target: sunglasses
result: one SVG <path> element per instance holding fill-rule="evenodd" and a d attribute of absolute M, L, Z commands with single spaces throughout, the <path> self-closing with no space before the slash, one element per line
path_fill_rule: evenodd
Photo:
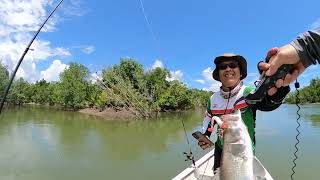
<path fill-rule="evenodd" d="M 238 62 L 232 62 L 230 63 L 221 63 L 218 65 L 218 69 L 220 70 L 224 70 L 228 68 L 226 67 L 231 67 L 229 68 L 234 69 L 238 67 L 239 67 L 239 66 Z"/>

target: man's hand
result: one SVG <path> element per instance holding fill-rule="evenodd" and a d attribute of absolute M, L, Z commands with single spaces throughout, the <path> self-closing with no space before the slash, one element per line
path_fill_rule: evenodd
<path fill-rule="evenodd" d="M 271 76 L 276 72 L 281 65 L 286 64 L 293 64 L 294 68 L 291 74 L 287 74 L 285 78 L 286 79 L 281 79 L 277 80 L 275 87 L 271 88 L 268 90 L 268 94 L 271 95 L 275 94 L 277 92 L 277 88 L 279 88 L 283 86 L 287 86 L 292 82 L 297 79 L 297 78 L 305 69 L 305 68 L 300 60 L 299 56 L 297 52 L 293 46 L 289 45 L 286 45 L 280 48 L 271 48 L 267 54 L 267 59 L 268 57 L 269 61 L 268 63 L 263 62 L 259 63 L 259 69 L 263 71 L 262 76 L 264 75 Z"/>
<path fill-rule="evenodd" d="M 210 147 L 211 146 L 207 143 L 203 141 L 199 140 L 198 145 L 204 150 Z"/>

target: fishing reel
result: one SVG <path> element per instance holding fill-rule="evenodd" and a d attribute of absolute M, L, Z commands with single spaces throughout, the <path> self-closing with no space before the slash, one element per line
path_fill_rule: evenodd
<path fill-rule="evenodd" d="M 190 153 L 184 152 L 183 153 L 186 157 L 185 161 L 190 161 L 188 160 L 194 161 L 194 156 L 192 152 L 190 150 Z"/>
<path fill-rule="evenodd" d="M 291 64 L 283 64 L 274 75 L 270 76 L 263 76 L 256 86 L 256 89 L 250 93 L 245 97 L 244 97 L 247 104 L 251 104 L 249 105 L 255 104 L 262 101 L 267 94 L 267 92 L 270 88 L 274 87 L 277 80 L 280 79 L 284 79 L 286 75 L 292 71 L 293 67 L 293 65 Z"/>

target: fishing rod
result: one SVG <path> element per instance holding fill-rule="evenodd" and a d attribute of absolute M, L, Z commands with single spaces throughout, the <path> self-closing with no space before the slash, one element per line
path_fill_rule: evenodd
<path fill-rule="evenodd" d="M 51 12 L 44 22 L 43 23 L 39 28 L 38 30 L 25 49 L 14 70 L 10 79 L 9 83 L 6 88 L 5 91 L 5 93 L 2 99 L 1 98 L 0 107 L 0 114 L 1 114 L 6 97 L 9 91 L 14 79 L 17 72 L 25 56 L 28 52 L 28 51 L 33 49 L 30 49 L 30 48 L 32 44 L 40 32 L 41 30 L 49 19 L 64 0 L 61 0 L 55 7 Z"/>

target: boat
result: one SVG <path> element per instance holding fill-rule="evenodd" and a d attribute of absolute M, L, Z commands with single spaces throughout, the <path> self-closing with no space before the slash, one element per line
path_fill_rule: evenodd
<path fill-rule="evenodd" d="M 176 176 L 171 179 L 174 180 L 206 180 L 215 179 L 214 176 L 213 172 L 214 158 L 214 148 L 211 148 L 208 153 L 195 162 L 195 166 L 191 165 L 181 172 Z M 262 166 L 263 169 L 256 169 L 254 167 L 254 173 L 258 171 L 264 171 L 264 176 L 256 179 L 273 180 L 272 176 L 269 173 L 266 169 Z"/>

